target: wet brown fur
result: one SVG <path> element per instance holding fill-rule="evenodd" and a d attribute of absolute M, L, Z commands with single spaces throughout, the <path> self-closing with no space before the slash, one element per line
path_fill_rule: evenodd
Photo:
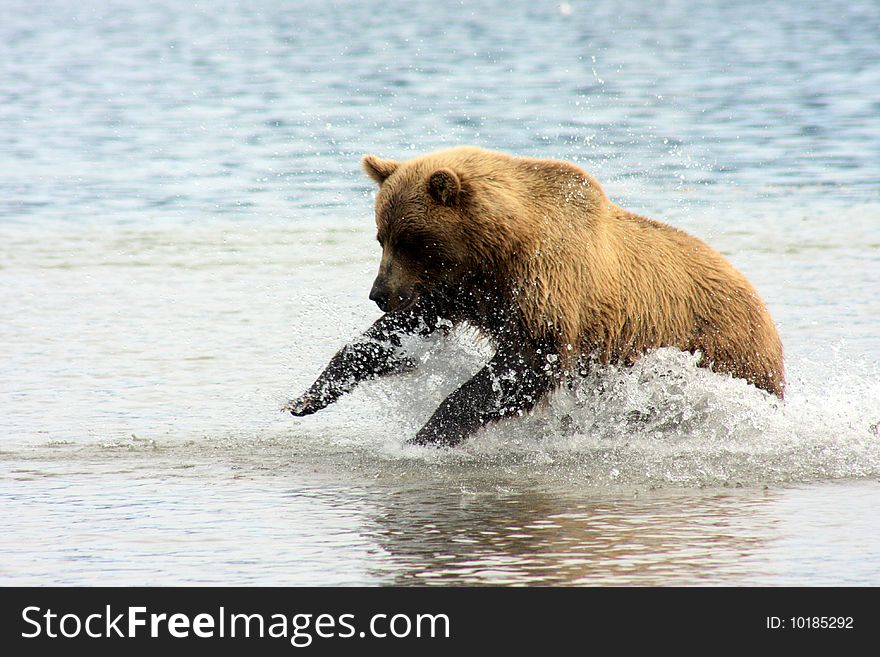
<path fill-rule="evenodd" d="M 432 153 L 400 163 L 366 155 L 364 170 L 380 185 L 376 206 L 378 236 L 384 247 L 382 267 L 386 268 L 389 283 L 403 299 L 439 283 L 452 284 L 466 276 L 487 282 L 508 303 L 517 308 L 524 329 L 536 343 L 552 343 L 565 364 L 594 355 L 602 362 L 631 364 L 644 353 L 664 345 L 702 354 L 701 365 L 748 381 L 782 398 L 784 387 L 782 344 L 768 311 L 755 289 L 723 256 L 697 238 L 668 225 L 631 213 L 612 203 L 594 178 L 570 162 L 516 157 L 473 147 L 459 147 Z M 417 243 L 418 256 L 406 253 L 411 242 Z"/>

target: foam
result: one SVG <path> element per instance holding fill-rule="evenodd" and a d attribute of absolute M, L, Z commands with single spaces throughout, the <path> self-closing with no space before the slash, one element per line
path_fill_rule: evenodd
<path fill-rule="evenodd" d="M 745 486 L 878 476 L 880 472 L 880 440 L 874 428 L 880 417 L 880 382 L 874 370 L 866 364 L 853 363 L 841 355 L 825 366 L 808 360 L 789 364 L 789 388 L 784 402 L 742 381 L 696 367 L 697 357 L 674 349 L 660 349 L 629 368 L 598 368 L 572 386 L 559 389 L 545 405 L 524 417 L 504 421 L 482 430 L 454 450 L 403 446 L 406 438 L 413 435 L 444 398 L 481 366 L 488 351 L 464 332 L 449 337 L 423 355 L 421 371 L 365 385 L 334 419 L 343 423 L 330 433 L 348 436 L 337 444 L 359 445 L 380 460 L 398 460 L 448 466 L 514 468 L 591 485 L 629 485 L 659 487 Z"/>

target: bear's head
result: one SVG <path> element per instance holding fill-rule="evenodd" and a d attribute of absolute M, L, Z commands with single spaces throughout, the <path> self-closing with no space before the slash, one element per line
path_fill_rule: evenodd
<path fill-rule="evenodd" d="M 564 346 L 577 344 L 591 305 L 583 302 L 585 293 L 592 299 L 604 299 L 613 294 L 600 273 L 616 266 L 613 254 L 595 246 L 604 242 L 612 205 L 595 179 L 575 165 L 559 161 L 517 157 L 472 146 L 457 146 L 399 162 L 368 155 L 363 158 L 364 171 L 379 185 L 375 203 L 377 236 L 382 248 L 381 264 L 369 297 L 385 312 L 407 309 L 428 292 L 446 317 L 457 317 L 492 335 L 520 321 L 534 338 L 551 339 Z"/>
<path fill-rule="evenodd" d="M 462 242 L 460 224 L 466 201 L 461 178 L 453 169 L 446 167 L 430 168 L 417 163 L 399 162 L 368 155 L 363 158 L 364 171 L 380 186 L 376 201 L 377 238 L 382 248 L 382 256 L 378 273 L 369 296 L 384 311 L 396 310 L 412 304 L 425 291 L 453 281 L 467 265 L 467 247 Z"/>

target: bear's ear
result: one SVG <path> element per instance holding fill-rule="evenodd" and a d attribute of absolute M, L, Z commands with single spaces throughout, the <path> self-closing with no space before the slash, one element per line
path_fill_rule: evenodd
<path fill-rule="evenodd" d="M 446 206 L 452 207 L 458 203 L 462 188 L 460 179 L 455 172 L 447 168 L 441 168 L 430 175 L 427 185 L 429 193 L 436 202 Z"/>
<path fill-rule="evenodd" d="M 393 160 L 387 160 L 379 158 L 373 155 L 365 155 L 362 160 L 363 167 L 368 176 L 380 185 L 391 175 L 398 169 L 399 163 Z"/>

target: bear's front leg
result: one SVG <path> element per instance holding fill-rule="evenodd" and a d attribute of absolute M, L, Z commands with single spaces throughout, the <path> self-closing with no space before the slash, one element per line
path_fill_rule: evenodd
<path fill-rule="evenodd" d="M 390 374 L 412 370 L 415 366 L 415 361 L 401 353 L 398 346 L 365 338 L 361 341 L 346 345 L 335 355 L 315 382 L 303 395 L 289 402 L 283 409 L 296 416 L 305 416 L 322 409 L 353 389 L 359 382 Z"/>
<path fill-rule="evenodd" d="M 478 429 L 489 422 L 530 410 L 546 394 L 554 387 L 556 379 L 555 370 L 543 364 L 540 359 L 521 356 L 513 359 L 497 355 L 472 378 L 445 399 L 426 424 L 409 443 L 419 445 L 454 446 Z"/>
<path fill-rule="evenodd" d="M 410 371 L 415 367 L 415 361 L 403 352 L 401 334 L 430 335 L 437 327 L 438 318 L 432 298 L 424 298 L 407 310 L 387 313 L 380 318 L 356 341 L 347 345 L 337 352 L 312 386 L 302 395 L 286 404 L 281 410 L 297 416 L 306 416 L 324 408 L 352 390 L 358 383 L 385 375 Z"/>

